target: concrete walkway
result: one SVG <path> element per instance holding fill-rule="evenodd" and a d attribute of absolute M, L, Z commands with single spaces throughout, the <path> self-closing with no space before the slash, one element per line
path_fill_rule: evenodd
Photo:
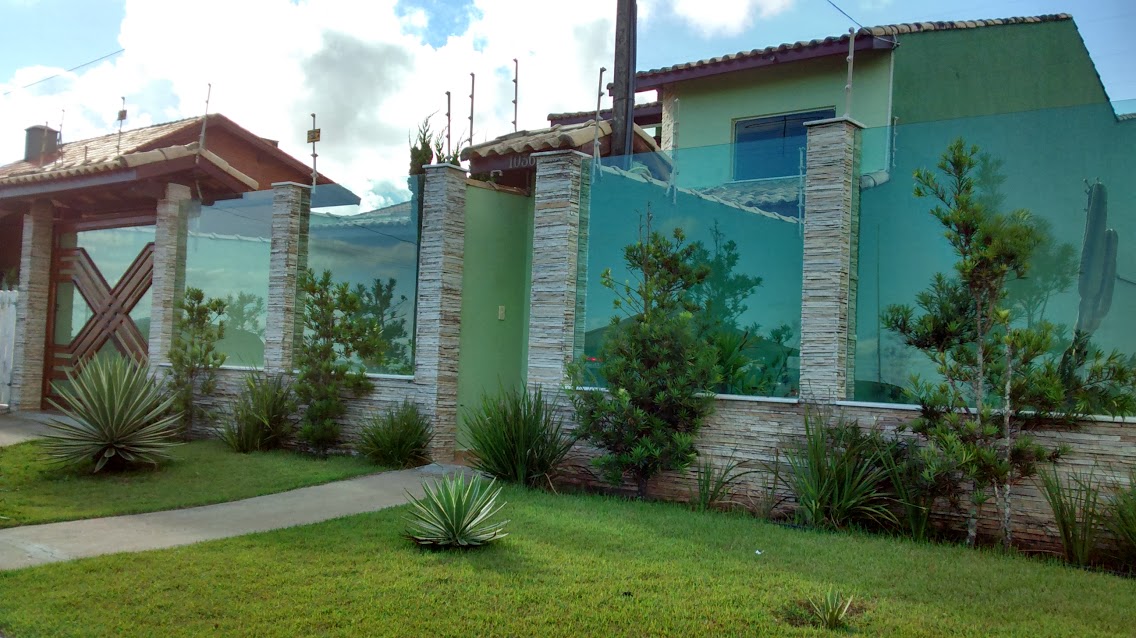
<path fill-rule="evenodd" d="M 59 415 L 41 412 L 16 412 L 14 413 L 0 413 L 0 447 L 12 445 L 41 437 L 48 432 L 47 423 L 54 418 L 66 418 Z"/>
<path fill-rule="evenodd" d="M 107 554 L 165 548 L 318 522 L 355 514 L 374 511 L 407 503 L 405 489 L 418 498 L 422 495 L 421 484 L 424 479 L 460 472 L 471 472 L 467 468 L 432 464 L 411 470 L 394 471 L 232 502 L 177 510 L 0 529 L 0 571 Z"/>

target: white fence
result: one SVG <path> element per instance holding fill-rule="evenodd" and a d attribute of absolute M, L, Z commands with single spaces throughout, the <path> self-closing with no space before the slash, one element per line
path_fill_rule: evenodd
<path fill-rule="evenodd" d="M 11 386 L 14 357 L 14 348 L 18 292 L 0 290 L 0 404 L 11 404 Z"/>

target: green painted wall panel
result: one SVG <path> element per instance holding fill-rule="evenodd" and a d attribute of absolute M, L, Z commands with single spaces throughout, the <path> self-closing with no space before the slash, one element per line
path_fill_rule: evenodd
<path fill-rule="evenodd" d="M 1062 21 L 1036 24 L 998 26 L 900 36 L 896 54 L 894 111 L 901 124 L 1107 102 L 1107 98 L 1094 66 L 1073 21 Z"/>
<path fill-rule="evenodd" d="M 674 86 L 679 102 L 677 145 L 679 149 L 733 144 L 735 120 L 834 107 L 837 115 L 844 113 L 847 66 L 843 55 L 822 58 L 681 83 Z M 890 52 L 860 52 L 855 59 L 851 116 L 869 128 L 887 124 Z M 696 163 L 701 171 L 712 170 L 719 174 L 718 181 L 730 179 L 732 152 L 728 146 L 720 146 L 721 153 L 709 153 Z M 878 170 L 873 165 L 884 163 L 882 150 L 877 158 L 866 156 L 865 170 Z"/>
<path fill-rule="evenodd" d="M 464 447 L 465 411 L 479 405 L 484 394 L 524 383 L 529 300 L 533 203 L 531 197 L 470 186 L 467 190 L 459 364 L 458 401 L 459 447 Z M 505 319 L 498 319 L 499 306 L 505 306 Z"/>

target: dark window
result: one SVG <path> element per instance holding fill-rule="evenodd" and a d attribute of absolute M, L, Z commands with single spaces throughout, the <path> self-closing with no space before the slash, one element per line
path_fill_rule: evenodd
<path fill-rule="evenodd" d="M 806 129 L 803 123 L 817 120 L 835 118 L 834 108 L 769 117 L 744 120 L 735 122 L 734 180 L 742 180 L 794 176 L 800 173 L 800 151 L 806 147 Z"/>

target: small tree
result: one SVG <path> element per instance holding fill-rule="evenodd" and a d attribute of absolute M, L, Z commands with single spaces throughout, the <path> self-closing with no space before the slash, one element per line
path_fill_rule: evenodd
<path fill-rule="evenodd" d="M 182 300 L 177 301 L 174 332 L 168 356 L 171 365 L 167 379 L 175 398 L 173 409 L 182 413 L 181 430 L 186 437 L 192 429 L 194 419 L 203 412 L 194 403 L 195 394 L 209 395 L 215 390 L 217 369 L 223 365 L 226 359 L 224 354 L 216 351 L 216 345 L 225 335 L 225 322 L 220 319 L 226 309 L 225 301 L 214 298 L 206 299 L 202 290 L 191 287 L 185 290 Z"/>
<path fill-rule="evenodd" d="M 718 381 L 714 348 L 696 334 L 692 315 L 699 310 L 689 293 L 708 276 L 708 266 L 694 264 L 695 245 L 686 244 L 682 230 L 675 228 L 672 241 L 651 229 L 651 215 L 649 207 L 645 226 L 641 228 L 641 239 L 624 250 L 627 265 L 637 276 L 637 284 L 618 284 L 608 268 L 601 276 L 602 284 L 616 294 L 615 308 L 623 313 L 612 318 L 611 330 L 602 347 L 603 361 L 599 370 L 608 383 L 608 391 L 576 389 L 569 394 L 577 415 L 579 435 L 605 451 L 593 461 L 610 483 L 619 484 L 626 475 L 635 480 L 639 498 L 647 498 L 649 478 L 664 470 L 686 470 L 695 459 L 694 439 L 703 422 L 713 409 L 712 389 Z M 584 384 L 584 369 L 578 363 L 570 368 L 570 376 L 577 389 Z"/>
<path fill-rule="evenodd" d="M 939 200 L 930 213 L 945 227 L 945 235 L 957 256 L 953 275 L 936 274 L 930 287 L 915 298 L 922 315 L 905 305 L 889 306 L 883 316 L 883 324 L 933 361 L 942 381 L 912 380 L 923 413 L 910 426 L 927 442 L 920 455 L 925 483 L 949 486 L 945 495 L 951 497 L 969 487 L 970 502 L 967 514 L 967 543 L 972 546 L 976 540 L 978 508 L 993 495 L 1000 509 L 1003 543 L 1011 545 L 1012 487 L 1019 481 L 1036 474 L 1039 462 L 1055 460 L 1063 450 L 1040 445 L 1026 432 L 1046 424 L 1073 425 L 1088 412 L 1128 413 L 1132 408 L 1133 372 L 1117 353 L 1105 358 L 1098 350 L 1077 362 L 1075 371 L 1063 370 L 1054 346 L 1055 326 L 1032 317 L 1028 326 L 1017 328 L 1007 295 L 1008 282 L 1025 277 L 1043 234 L 1025 209 L 1005 214 L 994 209 L 999 199 L 979 190 L 974 175 L 988 173 L 990 160 L 959 140 L 951 144 L 937 166 L 945 181 L 928 170 L 915 171 L 915 195 Z"/>
<path fill-rule="evenodd" d="M 310 269 L 300 272 L 298 290 L 303 301 L 304 332 L 295 356 L 299 372 L 294 388 L 297 398 L 305 406 L 300 425 L 299 437 L 323 455 L 340 441 L 341 428 L 338 420 L 346 413 L 345 393 L 357 396 L 374 389 L 358 359 L 381 360 L 384 344 L 380 328 L 375 320 L 361 315 L 361 299 L 346 282 L 333 283 L 330 271 L 324 271 L 318 279 Z"/>

